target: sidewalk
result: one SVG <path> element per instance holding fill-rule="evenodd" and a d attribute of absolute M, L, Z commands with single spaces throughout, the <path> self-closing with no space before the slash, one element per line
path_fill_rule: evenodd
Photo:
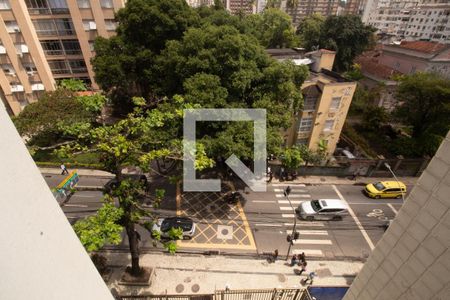
<path fill-rule="evenodd" d="M 390 177 L 362 177 L 358 176 L 356 180 L 353 180 L 345 177 L 327 176 L 298 176 L 296 180 L 290 181 L 284 181 L 280 182 L 279 179 L 273 178 L 271 184 L 281 184 L 285 185 L 294 184 L 325 185 L 364 185 L 371 182 L 384 181 L 391 181 L 396 179 Z M 83 176 L 91 176 L 113 178 L 114 174 L 107 172 L 99 170 L 87 169 L 77 169 L 78 175 Z M 398 179 L 407 185 L 415 185 L 419 177 L 398 177 Z M 61 170 L 58 168 L 45 168 L 41 167 L 40 169 L 41 173 L 54 174 L 61 174 Z M 126 169 L 123 173 L 127 173 Z"/>
<path fill-rule="evenodd" d="M 280 259 L 274 263 L 269 263 L 263 259 L 220 256 L 212 256 L 179 254 L 173 255 L 158 253 L 141 254 L 140 264 L 144 267 L 149 267 L 154 269 L 150 287 L 140 286 L 127 286 L 119 284 L 120 277 L 123 272 L 125 266 L 130 264 L 130 258 L 128 254 L 122 253 L 110 253 L 105 253 L 109 261 L 114 261 L 114 271 L 108 282 L 109 289 L 115 288 L 120 294 L 125 295 L 153 294 L 157 295 L 170 294 L 197 294 L 212 293 L 216 290 L 225 289 L 226 285 L 232 290 L 241 289 L 297 288 L 305 287 L 299 281 L 306 277 L 306 273 L 313 271 L 318 275 L 314 280 L 313 286 L 349 286 L 363 266 L 363 262 L 327 261 L 308 261 L 307 271 L 299 276 L 294 273 L 299 267 L 290 267 L 285 260 Z"/>

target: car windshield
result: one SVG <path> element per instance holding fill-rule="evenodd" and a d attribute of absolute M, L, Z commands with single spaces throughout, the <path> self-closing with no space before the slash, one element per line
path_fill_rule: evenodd
<path fill-rule="evenodd" d="M 313 209 L 313 210 L 317 212 L 318 211 L 321 209 L 322 209 L 322 208 L 318 200 L 313 200 L 311 201 L 311 205 Z"/>
<path fill-rule="evenodd" d="M 376 182 L 378 183 L 374 183 L 373 186 L 379 191 L 381 191 L 385 189 L 385 186 L 380 182 Z"/>

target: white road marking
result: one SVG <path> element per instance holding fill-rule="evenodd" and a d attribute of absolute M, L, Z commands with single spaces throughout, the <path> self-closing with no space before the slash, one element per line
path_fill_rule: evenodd
<path fill-rule="evenodd" d="M 332 185 L 333 188 L 341 200 L 345 202 L 347 204 L 349 213 L 352 217 L 357 225 L 363 236 L 371 249 L 372 250 L 374 249 L 374 245 L 367 233 L 361 224 L 359 220 L 356 216 L 356 215 L 352 209 L 348 204 L 348 203 L 336 187 L 335 185 Z"/>
<path fill-rule="evenodd" d="M 282 214 L 282 217 L 285 218 L 293 218 L 296 216 L 293 214 Z"/>
<path fill-rule="evenodd" d="M 292 208 L 290 207 L 279 207 L 280 210 L 285 210 L 285 211 L 289 210 L 292 211 Z"/>
<path fill-rule="evenodd" d="M 293 240 L 293 244 L 295 245 L 300 244 L 308 244 L 327 245 L 331 245 L 332 243 L 332 241 L 330 240 L 321 240 L 303 239 L 296 239 L 298 240 Z"/>
<path fill-rule="evenodd" d="M 256 226 L 260 226 L 273 227 L 282 227 L 282 224 L 278 224 L 264 223 L 258 223 L 254 225 Z"/>
<path fill-rule="evenodd" d="M 277 187 L 284 187 L 291 186 L 291 188 L 294 187 L 304 187 L 307 185 L 303 184 L 294 184 L 296 183 L 289 184 L 276 183 L 272 184 L 272 186 Z"/>
<path fill-rule="evenodd" d="M 286 197 L 282 194 L 276 194 L 276 197 L 279 198 Z"/>
<path fill-rule="evenodd" d="M 77 204 L 65 204 L 64 207 L 74 207 L 87 208 L 88 206 L 89 205 Z"/>
<path fill-rule="evenodd" d="M 328 235 L 328 232 L 324 230 L 297 230 L 298 233 L 302 235 Z M 288 234 L 292 234 L 292 230 L 286 230 L 287 235 Z"/>
<path fill-rule="evenodd" d="M 304 252 L 306 256 L 324 256 L 322 250 L 314 249 L 301 249 L 303 250 L 294 249 L 292 252 L 292 253 L 297 255 L 302 253 Z"/>
<path fill-rule="evenodd" d="M 396 216 L 398 213 L 398 211 L 394 208 L 392 204 L 388 203 L 387 206 L 389 206 L 391 209 L 395 214 Z"/>
<path fill-rule="evenodd" d="M 303 189 L 291 189 L 291 193 L 307 193 L 308 191 L 309 190 Z M 284 189 L 280 189 L 276 188 L 275 187 L 274 192 L 283 193 L 284 193 Z"/>
<path fill-rule="evenodd" d="M 289 198 L 309 198 L 312 197 L 308 194 L 291 194 L 290 193 Z"/>
<path fill-rule="evenodd" d="M 257 203 L 274 203 L 277 201 L 273 200 L 254 200 L 250 202 Z"/>
<path fill-rule="evenodd" d="M 297 221 L 297 225 L 300 226 L 305 226 L 319 227 L 323 227 L 325 226 L 324 223 L 320 222 L 316 222 L 302 221 Z M 284 223 L 284 226 L 293 226 L 293 223 Z"/>
<path fill-rule="evenodd" d="M 289 204 L 289 201 L 287 200 L 278 200 L 278 204 Z M 303 202 L 304 201 L 298 200 L 291 200 L 291 203 L 294 204 L 299 204 Z"/>

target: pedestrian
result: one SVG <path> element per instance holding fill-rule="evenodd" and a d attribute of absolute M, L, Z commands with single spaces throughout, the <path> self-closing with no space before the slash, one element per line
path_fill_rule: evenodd
<path fill-rule="evenodd" d="M 302 263 L 306 262 L 306 259 L 305 254 L 303 251 L 300 255 L 299 253 L 298 260 L 299 258 L 299 264 Z"/>
<path fill-rule="evenodd" d="M 290 266 L 293 267 L 297 262 L 297 256 L 298 255 L 294 254 L 291 259 L 291 263 Z"/>
<path fill-rule="evenodd" d="M 266 182 L 270 183 L 271 183 L 271 182 L 273 178 L 273 173 L 271 170 L 268 174 L 269 176 L 269 180 Z"/>
<path fill-rule="evenodd" d="M 278 249 L 275 249 L 272 257 L 272 261 L 275 262 L 277 260 L 278 256 L 279 252 L 278 254 Z"/>
<path fill-rule="evenodd" d="M 284 181 L 284 175 L 285 171 L 283 167 L 282 167 L 280 171 L 280 181 Z"/>
<path fill-rule="evenodd" d="M 313 282 L 314 277 L 316 277 L 316 273 L 315 272 L 311 272 L 307 275 L 306 279 L 302 280 L 304 281 L 302 282 L 306 284 L 309 279 L 311 285 Z"/>
<path fill-rule="evenodd" d="M 68 174 L 69 174 L 69 173 L 65 165 L 64 166 L 64 162 L 63 164 L 62 162 L 60 167 L 62 171 L 61 175 Z"/>
<path fill-rule="evenodd" d="M 307 263 L 305 262 L 304 261 L 301 265 L 301 267 L 299 275 L 301 275 L 305 270 L 306 272 L 306 269 Z"/>

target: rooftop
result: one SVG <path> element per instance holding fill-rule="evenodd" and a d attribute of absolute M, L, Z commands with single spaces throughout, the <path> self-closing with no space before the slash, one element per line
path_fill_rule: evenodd
<path fill-rule="evenodd" d="M 396 46 L 400 48 L 401 48 L 420 52 L 430 54 L 437 54 L 449 46 L 447 45 L 436 42 L 422 41 L 402 41 L 400 45 Z"/>

